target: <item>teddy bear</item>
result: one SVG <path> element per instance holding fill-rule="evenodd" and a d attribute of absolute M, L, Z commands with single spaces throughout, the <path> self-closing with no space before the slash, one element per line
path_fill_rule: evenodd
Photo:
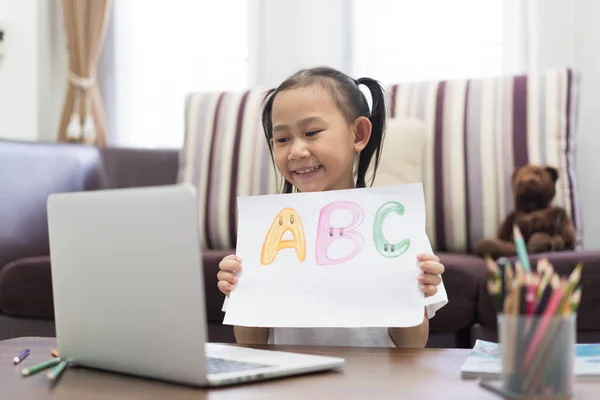
<path fill-rule="evenodd" d="M 573 223 L 564 208 L 550 204 L 556 195 L 556 183 L 559 177 L 558 170 L 552 166 L 528 164 L 515 169 L 512 176 L 512 187 L 515 198 L 515 208 L 504 220 L 500 227 L 496 238 L 484 238 L 477 243 L 474 248 L 474 253 L 480 257 L 489 256 L 495 259 L 502 257 L 508 257 L 516 255 L 513 234 L 513 225 L 516 224 L 520 229 L 526 244 L 527 251 L 531 254 L 552 251 L 574 249 L 576 240 L 576 233 Z"/>

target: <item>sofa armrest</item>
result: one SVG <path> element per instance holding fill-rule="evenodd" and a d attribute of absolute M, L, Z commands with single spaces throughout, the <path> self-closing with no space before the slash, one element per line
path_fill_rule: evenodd
<path fill-rule="evenodd" d="M 48 256 L 41 257 L 33 257 L 16 260 L 6 265 L 0 272 L 0 310 L 5 314 L 18 317 L 49 318 L 53 318 L 54 312 L 50 260 Z"/>
<path fill-rule="evenodd" d="M 600 286 L 600 251 L 561 251 L 536 254 L 529 257 L 533 269 L 535 267 L 539 258 L 546 257 L 552 264 L 554 269 L 559 275 L 568 277 L 579 262 L 583 263 L 582 275 L 580 281 L 582 288 L 582 296 L 580 305 L 578 309 L 577 330 L 587 330 L 600 331 L 600 310 L 597 306 L 600 302 L 600 291 L 596 289 Z M 484 280 L 481 281 L 480 288 L 480 297 L 478 307 L 478 321 L 484 326 L 497 329 L 497 316 L 495 311 Z M 508 259 L 514 264 L 516 256 Z"/>
<path fill-rule="evenodd" d="M 0 267 L 4 267 L 13 261 L 27 257 L 45 256 L 49 254 L 47 218 L 47 197 L 53 193 L 75 192 L 104 188 L 105 177 L 97 147 L 67 143 L 49 143 L 18 141 L 11 141 L 0 139 Z"/>
<path fill-rule="evenodd" d="M 46 257 L 37 257 L 23 258 L 7 264 L 0 272 L 0 311 L 8 315 L 20 317 L 49 318 L 54 318 L 54 311 L 50 259 Z M 219 270 L 218 264 L 225 255 L 231 254 L 234 250 L 206 250 L 203 254 L 206 313 L 208 323 L 221 324 L 224 316 L 221 308 L 224 300 L 224 296 L 217 287 L 217 274 Z"/>

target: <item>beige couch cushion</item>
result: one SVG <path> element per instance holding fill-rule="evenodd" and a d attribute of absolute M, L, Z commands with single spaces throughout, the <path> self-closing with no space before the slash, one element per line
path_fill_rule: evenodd
<path fill-rule="evenodd" d="M 422 180 L 422 173 L 423 157 L 426 141 L 426 130 L 423 122 L 414 118 L 393 118 L 388 121 L 387 130 L 380 159 L 380 163 L 375 177 L 374 186 L 385 186 L 421 182 Z"/>

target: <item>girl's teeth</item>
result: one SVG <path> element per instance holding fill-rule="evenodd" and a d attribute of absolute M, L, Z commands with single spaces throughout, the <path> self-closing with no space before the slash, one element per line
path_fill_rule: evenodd
<path fill-rule="evenodd" d="M 314 167 L 304 170 L 299 170 L 295 171 L 299 174 L 302 174 L 306 173 L 311 172 L 317 169 L 319 167 Z"/>

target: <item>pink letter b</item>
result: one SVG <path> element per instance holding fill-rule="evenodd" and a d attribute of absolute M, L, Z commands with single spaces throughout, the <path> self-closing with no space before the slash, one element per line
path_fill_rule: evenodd
<path fill-rule="evenodd" d="M 360 206 L 354 202 L 344 201 L 339 201 L 328 204 L 321 209 L 318 223 L 316 249 L 316 262 L 320 265 L 331 265 L 341 263 L 351 259 L 357 255 L 361 250 L 363 245 L 363 236 L 354 230 L 362 223 L 364 212 Z M 354 248 L 352 252 L 344 257 L 335 259 L 331 259 L 327 254 L 327 249 L 333 242 L 344 238 L 349 239 L 354 243 Z M 332 227 L 330 223 L 330 216 L 334 211 L 348 209 L 352 213 L 353 219 L 351 223 L 345 227 L 339 228 Z"/>

